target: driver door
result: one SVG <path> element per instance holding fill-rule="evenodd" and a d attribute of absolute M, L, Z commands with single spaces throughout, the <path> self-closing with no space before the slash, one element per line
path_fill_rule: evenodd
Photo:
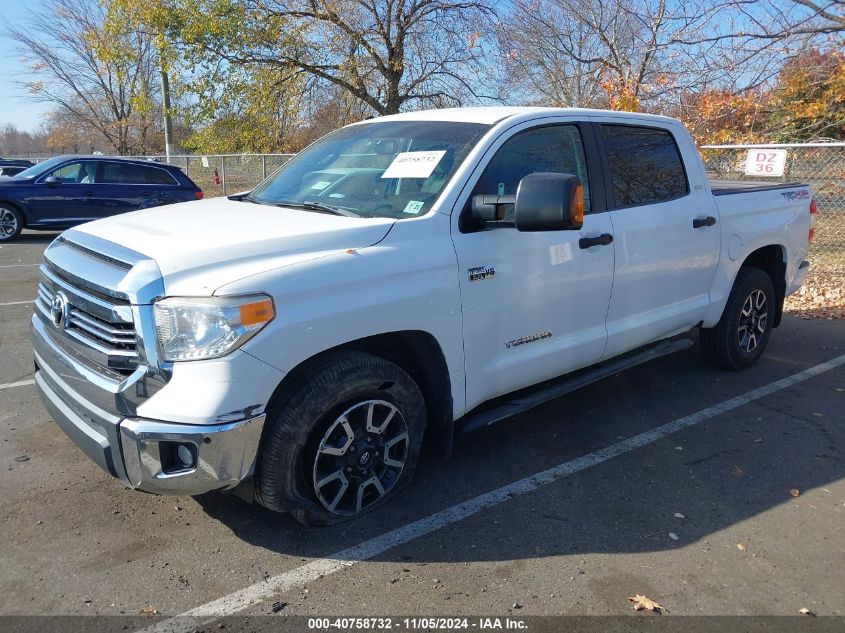
<path fill-rule="evenodd" d="M 74 160 L 58 167 L 40 179 L 34 188 L 34 192 L 27 202 L 38 222 L 60 225 L 65 224 L 77 224 L 98 217 L 95 208 L 97 203 L 96 196 L 96 179 L 97 161 L 87 160 Z M 48 184 L 43 181 L 50 176 L 57 178 L 58 182 Z"/>
<path fill-rule="evenodd" d="M 612 225 L 599 191 L 600 175 L 591 127 L 569 123 L 538 126 L 534 123 L 521 125 L 489 150 L 494 152 L 463 203 L 460 220 L 452 235 L 458 259 L 463 317 L 467 410 L 489 399 L 598 362 L 608 339 L 605 324 L 611 292 L 614 261 L 613 244 L 581 247 L 581 238 L 612 234 Z M 472 194 L 514 195 L 521 178 L 534 172 L 557 172 L 578 175 L 585 190 L 585 216 L 582 229 L 539 232 L 519 232 L 515 227 L 512 206 L 502 221 L 475 227 L 469 216 Z"/>

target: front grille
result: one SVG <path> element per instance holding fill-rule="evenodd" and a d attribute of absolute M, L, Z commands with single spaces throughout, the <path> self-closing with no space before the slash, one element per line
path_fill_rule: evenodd
<path fill-rule="evenodd" d="M 41 267 L 42 276 L 35 305 L 43 321 L 51 327 L 54 334 L 66 342 L 79 354 L 95 364 L 110 371 L 125 374 L 131 373 L 138 365 L 138 356 L 136 335 L 131 308 L 126 301 L 112 298 L 75 284 L 48 263 Z M 58 292 L 66 298 L 67 307 L 57 325 L 51 313 L 51 305 Z"/>

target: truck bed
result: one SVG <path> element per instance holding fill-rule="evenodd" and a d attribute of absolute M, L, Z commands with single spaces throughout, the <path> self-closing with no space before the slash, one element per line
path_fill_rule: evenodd
<path fill-rule="evenodd" d="M 760 191 L 764 191 L 798 187 L 808 185 L 798 182 L 775 182 L 731 180 L 718 180 L 710 179 L 710 184 L 713 195 L 718 196 Z"/>

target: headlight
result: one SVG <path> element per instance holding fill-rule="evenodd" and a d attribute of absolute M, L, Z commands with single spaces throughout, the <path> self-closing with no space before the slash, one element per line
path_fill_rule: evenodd
<path fill-rule="evenodd" d="M 182 361 L 208 359 L 222 356 L 237 348 L 252 337 L 274 317 L 273 301 L 265 295 L 251 295 L 242 297 L 202 298 L 167 298 L 154 303 L 154 314 L 159 350 L 164 361 Z"/>

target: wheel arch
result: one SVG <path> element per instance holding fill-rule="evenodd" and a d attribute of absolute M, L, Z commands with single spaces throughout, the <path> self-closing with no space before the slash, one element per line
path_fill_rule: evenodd
<path fill-rule="evenodd" d="M 25 210 L 21 204 L 17 202 L 4 198 L 0 198 L 0 206 L 6 206 L 11 207 L 17 211 L 18 211 L 21 216 L 23 224 L 22 228 L 27 228 L 28 222 L 27 214 Z"/>
<path fill-rule="evenodd" d="M 771 277 L 775 291 L 776 303 L 773 327 L 778 327 L 782 319 L 786 288 L 786 249 L 781 245 L 771 244 L 759 248 L 751 252 L 742 263 L 740 268 L 749 267 L 761 269 Z"/>
<path fill-rule="evenodd" d="M 425 401 L 427 411 L 426 442 L 440 454 L 447 456 L 451 453 L 453 436 L 453 404 L 451 380 L 445 356 L 439 343 L 432 334 L 418 329 L 383 333 L 362 338 L 344 343 L 320 352 L 301 362 L 286 374 L 272 394 L 268 408 L 283 398 L 289 386 L 303 378 L 313 366 L 320 363 L 327 356 L 338 352 L 349 351 L 365 352 L 388 360 L 402 367 L 418 385 Z"/>

